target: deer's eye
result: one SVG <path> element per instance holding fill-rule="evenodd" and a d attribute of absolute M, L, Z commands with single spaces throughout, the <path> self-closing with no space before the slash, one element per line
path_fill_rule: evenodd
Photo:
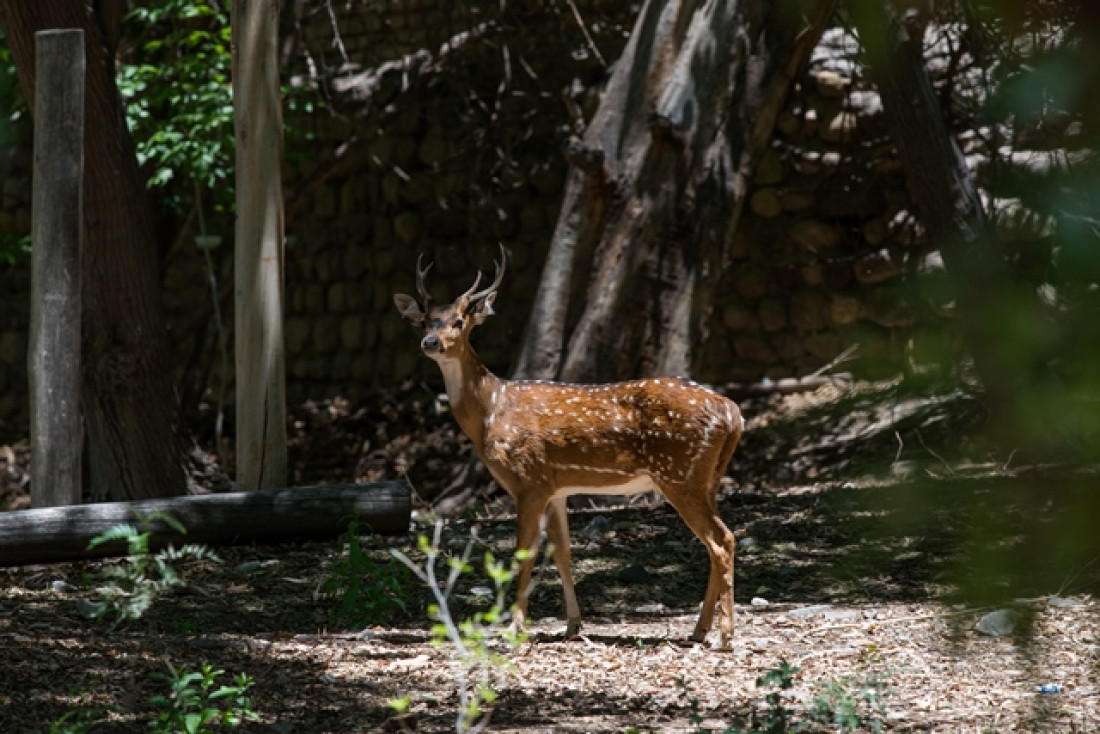
<path fill-rule="evenodd" d="M 453 324 L 454 328 L 461 329 L 464 327 L 464 320 L 461 318 L 456 318 Z"/>

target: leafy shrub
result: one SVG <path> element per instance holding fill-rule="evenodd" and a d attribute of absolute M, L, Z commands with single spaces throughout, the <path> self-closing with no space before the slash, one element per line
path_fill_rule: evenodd
<path fill-rule="evenodd" d="M 200 0 L 154 0 L 136 5 L 127 17 L 128 28 L 141 30 L 119 70 L 118 87 L 125 104 L 128 123 L 134 139 L 139 164 L 149 172 L 149 187 L 165 188 L 176 178 L 185 183 L 181 190 L 189 193 L 193 184 L 215 192 L 215 209 L 231 209 L 233 199 L 232 174 L 235 157 L 231 76 L 231 28 L 227 4 Z M 181 210 L 185 203 L 179 192 L 165 199 L 171 208 Z"/>
<path fill-rule="evenodd" d="M 417 548 L 425 557 L 424 565 L 416 565 L 402 551 L 390 551 L 430 588 L 436 602 L 427 609 L 436 622 L 432 629 L 433 645 L 447 649 L 452 659 L 456 674 L 459 702 L 456 723 L 456 732 L 478 731 L 488 723 L 487 708 L 497 697 L 494 681 L 495 674 L 511 671 L 511 655 L 527 639 L 525 634 L 512 626 L 512 607 L 505 603 L 506 592 L 522 561 L 530 556 L 529 552 L 518 551 L 509 565 L 496 561 L 488 551 L 484 557 L 484 571 L 493 584 L 492 603 L 487 610 L 477 612 L 467 619 L 456 621 L 451 612 L 449 602 L 459 577 L 474 570 L 470 560 L 477 535 L 475 530 L 459 556 L 444 558 L 441 549 L 443 523 L 437 521 L 432 539 L 420 535 Z M 403 713 L 410 704 L 408 697 L 389 702 L 391 707 Z M 448 572 L 442 583 L 436 570 L 441 559 Z"/>
<path fill-rule="evenodd" d="M 187 533 L 185 527 L 167 512 L 154 512 L 138 518 L 143 531 L 131 524 L 118 524 L 89 541 L 89 549 L 111 541 L 125 540 L 129 555 L 122 564 L 107 566 L 99 573 L 104 585 L 98 588 L 101 601 L 90 606 L 90 617 L 111 619 L 113 624 L 141 618 L 157 599 L 161 598 L 172 588 L 181 585 L 183 581 L 175 565 L 185 560 L 221 562 L 220 558 L 205 546 L 190 543 L 178 549 L 171 546 L 154 554 L 150 553 L 151 524 L 153 520 L 161 520 L 181 534 Z"/>
<path fill-rule="evenodd" d="M 757 687 L 766 690 L 763 707 L 754 707 L 750 718 L 751 726 L 747 729 L 734 727 L 726 728 L 722 734 L 788 734 L 824 731 L 846 734 L 863 731 L 879 734 L 885 730 L 884 680 L 879 676 L 873 675 L 864 679 L 853 677 L 826 682 L 815 690 L 809 709 L 792 707 L 791 698 L 800 669 L 784 660 L 776 667 L 766 672 L 756 680 Z M 675 681 L 683 696 L 688 699 L 689 721 L 698 732 L 706 731 L 698 728 L 702 721 L 698 699 L 691 696 L 691 684 L 682 678 Z"/>
<path fill-rule="evenodd" d="M 332 621 L 361 626 L 378 624 L 391 620 L 394 613 L 406 611 L 410 584 L 410 575 L 405 566 L 392 558 L 386 563 L 379 563 L 363 550 L 360 542 L 358 521 L 354 519 L 349 523 L 347 532 L 339 539 L 346 547 L 346 552 L 329 565 L 329 574 L 321 588 L 323 593 L 337 602 L 331 613 Z"/>
<path fill-rule="evenodd" d="M 883 680 L 875 675 L 865 679 L 848 678 L 827 682 L 817 692 L 811 705 L 810 718 L 814 721 L 829 726 L 830 730 L 845 734 L 849 732 L 870 731 L 879 734 L 885 729 L 883 691 Z"/>
<path fill-rule="evenodd" d="M 259 717 L 252 709 L 248 692 L 255 682 L 246 674 L 237 674 L 230 685 L 216 685 L 216 679 L 224 674 L 225 670 L 217 670 L 211 665 L 203 664 L 200 671 L 179 670 L 169 665 L 169 674 L 155 674 L 170 686 L 169 695 L 158 695 L 151 698 L 150 703 L 161 710 L 151 728 L 152 734 L 212 734 L 215 730 L 211 725 L 227 725 L 236 726 L 247 720 L 258 721 Z"/>

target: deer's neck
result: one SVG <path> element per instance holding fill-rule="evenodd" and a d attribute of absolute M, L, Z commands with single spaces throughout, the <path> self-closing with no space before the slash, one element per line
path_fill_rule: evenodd
<path fill-rule="evenodd" d="M 491 405 L 491 397 L 502 381 L 490 372 L 471 349 L 467 349 L 464 353 L 439 361 L 444 380 L 449 402 L 456 419 L 462 429 L 473 442 L 480 456 L 488 410 L 487 406 Z"/>

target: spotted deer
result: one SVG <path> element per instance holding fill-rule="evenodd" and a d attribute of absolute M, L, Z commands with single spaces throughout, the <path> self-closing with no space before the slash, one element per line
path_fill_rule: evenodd
<path fill-rule="evenodd" d="M 429 268 L 417 263 L 416 287 L 423 303 L 401 292 L 393 296 L 402 316 L 423 331 L 420 349 L 440 366 L 453 415 L 496 481 L 514 498 L 517 515 L 517 548 L 532 551 L 519 568 L 515 622 L 521 626 L 526 615 L 528 589 L 544 513 L 554 559 L 562 581 L 567 623 L 566 637 L 574 637 L 580 629 L 581 617 L 571 573 L 566 499 L 573 494 L 627 495 L 654 490 L 661 492 L 706 547 L 710 560 L 710 575 L 701 611 L 691 640 L 704 642 L 718 605 L 721 646 L 729 647 L 733 631 L 733 592 L 734 536 L 718 515 L 717 500 L 718 485 L 744 429 L 744 422 L 736 403 L 685 378 L 654 378 L 602 385 L 581 385 L 501 379 L 488 371 L 470 345 L 471 331 L 489 317 L 504 273 L 504 248 L 492 284 L 479 292 L 480 272 L 472 287 L 448 305 L 434 305 L 423 281 Z"/>

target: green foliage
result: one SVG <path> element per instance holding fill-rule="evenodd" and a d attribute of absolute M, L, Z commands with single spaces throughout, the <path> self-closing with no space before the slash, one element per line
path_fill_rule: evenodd
<path fill-rule="evenodd" d="M 47 730 L 47 734 L 90 734 L 97 722 L 94 712 L 87 710 L 72 710 L 51 722 Z"/>
<path fill-rule="evenodd" d="M 783 694 L 793 688 L 795 677 L 801 670 L 782 660 L 777 668 L 768 671 L 756 680 L 757 688 L 765 688 L 769 691 L 765 696 L 766 707 L 762 713 L 753 712 L 753 734 L 786 734 L 790 729 L 794 713 L 786 707 Z"/>
<path fill-rule="evenodd" d="M 21 93 L 18 82 L 16 68 L 4 31 L 0 28 L 0 147 L 12 145 L 16 142 L 11 123 L 14 117 L 26 113 L 26 102 Z"/>
<path fill-rule="evenodd" d="M 1056 149 L 1059 164 L 1045 167 L 1004 166 L 1004 173 L 988 185 L 994 195 L 1015 197 L 1036 214 L 1036 220 L 1047 233 L 1037 254 L 1027 253 L 1040 267 L 1020 270 L 1031 288 L 1005 305 L 1001 319 L 1009 326 L 1003 352 L 1023 377 L 1012 416 L 1013 448 L 1042 451 L 1046 459 L 1091 463 L 1100 448 L 1100 413 L 1094 408 L 1100 396 L 1100 373 L 1094 368 L 1100 353 L 1100 232 L 1095 223 L 1100 198 L 1100 167 L 1094 154 L 1081 154 L 1097 147 L 1098 109 L 1091 101 L 1094 76 L 1100 57 L 1094 45 L 1077 42 L 1073 26 L 1055 29 L 1040 13 L 1026 17 L 1023 28 L 1006 21 L 1007 10 L 993 3 L 988 10 L 996 20 L 983 30 L 997 29 L 1003 61 L 998 68 L 997 83 L 980 110 L 987 119 L 1011 120 L 1017 157 L 1031 146 L 1036 135 L 1048 136 L 1035 147 Z M 1002 243 L 1012 259 L 1012 243 Z M 1040 286 L 1041 297 L 1035 298 L 1034 286 Z"/>
<path fill-rule="evenodd" d="M 883 698 L 884 681 L 878 676 L 871 676 L 865 679 L 851 678 L 827 682 L 815 691 L 808 712 L 791 707 L 791 697 L 800 669 L 783 660 L 777 667 L 766 672 L 756 680 L 757 687 L 768 690 L 764 697 L 764 706 L 753 710 L 749 729 L 731 727 L 724 730 L 722 734 L 787 734 L 825 730 L 842 734 L 864 731 L 879 734 L 885 730 L 885 706 Z M 702 722 L 698 699 L 691 695 L 692 687 L 685 678 L 678 678 L 676 684 L 682 695 L 688 701 L 689 721 L 697 732 L 707 731 L 698 727 Z"/>
<path fill-rule="evenodd" d="M 13 59 L 2 29 L 0 29 L 0 150 L 16 144 L 15 124 L 20 117 L 26 118 L 26 103 L 20 92 Z M 30 251 L 30 235 L 19 235 L 8 233 L 0 233 L 0 266 L 13 264 L 26 259 Z"/>
<path fill-rule="evenodd" d="M 199 671 L 178 670 L 169 664 L 169 674 L 156 674 L 157 678 L 167 683 L 170 690 L 168 695 L 158 695 L 149 699 L 150 703 L 160 711 L 155 722 L 151 724 L 151 731 L 155 734 L 206 734 L 214 732 L 217 725 L 237 726 L 247 720 L 258 721 L 259 717 L 252 709 L 248 692 L 255 682 L 248 674 L 237 674 L 230 685 L 217 684 L 216 680 L 226 672 L 204 663 Z"/>
<path fill-rule="evenodd" d="M 227 2 L 209 0 L 151 0 L 136 4 L 126 18 L 129 51 L 123 53 L 117 81 L 140 165 L 149 173 L 148 186 L 161 191 L 163 204 L 177 213 L 194 203 L 196 187 L 209 192 L 214 213 L 231 213 L 234 208 L 234 180 L 235 151 L 233 118 L 231 28 Z M 313 112 L 318 99 L 311 89 L 286 85 L 282 89 L 283 105 L 289 112 L 304 114 Z M 286 130 L 288 144 L 310 140 L 311 136 L 290 126 Z M 295 158 L 293 150 L 288 150 L 287 158 Z"/>
<path fill-rule="evenodd" d="M 843 734 L 851 732 L 868 731 L 880 734 L 885 730 L 885 706 L 883 698 L 884 681 L 876 675 L 865 679 L 849 678 L 827 682 L 818 691 L 813 700 L 809 716 L 811 720 L 828 726 L 830 730 Z"/>
<path fill-rule="evenodd" d="M 20 235 L 0 234 L 0 265 L 11 265 L 27 259 L 30 254 L 30 235 Z"/>
<path fill-rule="evenodd" d="M 153 555 L 150 551 L 151 525 L 154 520 L 159 520 L 183 535 L 187 531 L 180 522 L 166 512 L 157 511 L 137 517 L 143 530 L 129 524 L 118 524 L 89 541 L 88 549 L 113 541 L 125 540 L 129 555 L 122 564 L 104 567 L 99 576 L 105 585 L 97 588 L 102 600 L 91 608 L 91 617 L 111 619 L 113 624 L 141 618 L 154 602 L 183 581 L 176 566 L 184 560 L 220 562 L 220 558 L 203 545 L 188 544 L 178 549 L 170 546 Z"/>
<path fill-rule="evenodd" d="M 227 4 L 200 0 L 154 0 L 136 5 L 126 18 L 129 29 L 141 29 L 131 53 L 120 66 L 118 84 L 140 165 L 149 170 L 149 187 L 165 189 L 168 205 L 181 210 L 194 184 L 213 192 L 215 210 L 231 211 L 233 200 L 232 176 L 234 156 L 232 88 L 231 83 L 231 30 Z M 185 184 L 170 189 L 171 182 Z"/>
<path fill-rule="evenodd" d="M 405 612 L 407 608 L 406 601 L 409 591 L 410 574 L 406 567 L 392 557 L 385 563 L 379 563 L 363 550 L 360 542 L 358 521 L 354 519 L 349 522 L 347 532 L 339 539 L 347 551 L 329 565 L 329 574 L 321 587 L 324 594 L 336 600 L 336 605 L 331 614 L 332 622 L 345 622 L 358 626 L 380 624 L 391 620 L 395 612 Z"/>
<path fill-rule="evenodd" d="M 702 722 L 702 717 L 699 711 L 700 707 L 699 700 L 697 697 L 691 695 L 693 689 L 688 680 L 682 676 L 675 679 L 675 684 L 680 691 L 680 695 L 688 700 L 689 712 L 688 722 L 697 728 Z"/>
<path fill-rule="evenodd" d="M 436 601 L 427 609 L 436 622 L 432 629 L 433 645 L 448 649 L 456 671 L 459 700 L 456 724 L 457 732 L 477 731 L 488 723 L 487 709 L 497 698 L 494 682 L 495 674 L 511 672 L 511 655 L 527 640 L 526 634 L 512 626 L 512 607 L 505 603 L 506 590 L 522 562 L 531 556 L 529 552 L 518 551 L 509 565 L 499 562 L 487 551 L 483 559 L 484 572 L 496 589 L 490 607 L 460 621 L 455 620 L 449 607 L 449 601 L 459 577 L 474 570 L 470 560 L 477 537 L 475 529 L 460 556 L 444 558 L 441 550 L 442 522 L 436 524 L 432 540 L 422 535 L 418 541 L 418 550 L 426 557 L 423 566 L 415 564 L 403 552 L 390 551 L 429 587 Z M 396 699 L 389 704 L 400 713 L 409 707 L 409 699 Z M 441 583 L 437 573 L 437 565 L 441 559 L 448 570 L 446 580 Z"/>

